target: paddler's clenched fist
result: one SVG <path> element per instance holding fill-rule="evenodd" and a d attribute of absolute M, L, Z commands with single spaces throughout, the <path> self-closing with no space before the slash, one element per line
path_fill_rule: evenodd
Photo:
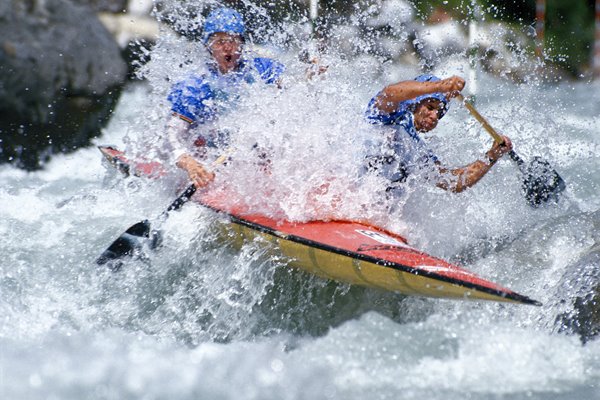
<path fill-rule="evenodd" d="M 185 155 L 180 156 L 176 163 L 178 167 L 183 169 L 187 172 L 189 177 L 192 182 L 197 188 L 201 188 L 206 186 L 212 182 L 215 177 L 214 173 L 208 171 L 198 162 L 194 158 L 187 154 L 183 154 Z"/>
<path fill-rule="evenodd" d="M 458 76 L 452 76 L 441 80 L 437 82 L 439 86 L 439 91 L 445 94 L 447 98 L 452 98 L 457 96 L 463 89 L 465 85 L 465 80 Z"/>
<path fill-rule="evenodd" d="M 511 151 L 513 146 L 511 140 L 506 136 L 502 135 L 502 142 L 497 142 L 495 141 L 492 147 L 486 154 L 490 162 L 495 162 L 505 154 Z"/>

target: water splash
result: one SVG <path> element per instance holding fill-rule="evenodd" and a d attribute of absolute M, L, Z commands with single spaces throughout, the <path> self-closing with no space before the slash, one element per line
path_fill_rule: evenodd
<path fill-rule="evenodd" d="M 331 49 L 321 57 L 329 69 L 322 79 L 304 80 L 305 65 L 298 58 L 305 30 L 286 30 L 297 21 L 283 22 L 263 32 L 277 44 L 269 47 L 257 39 L 255 51 L 271 52 L 289 66 L 283 89 L 259 88 L 238 105 L 239 120 L 230 121 L 231 128 L 247 133 L 235 137 L 231 161 L 218 169 L 218 181 L 241 193 L 248 204 L 274 216 L 298 220 L 317 218 L 367 218 L 405 234 L 415 246 L 467 266 L 470 270 L 545 302 L 542 308 L 410 298 L 326 281 L 285 267 L 286 260 L 273 256 L 271 246 L 260 241 L 231 245 L 222 218 L 189 203 L 165 223 L 163 248 L 139 260 L 130 260 L 118 275 L 96 267 L 93 261 L 104 247 L 133 222 L 159 215 L 174 197 L 179 183 L 107 176 L 96 149 L 90 148 L 54 158 L 42 172 L 26 173 L 7 166 L 0 167 L 0 254 L 0 392 L 11 398 L 192 398 L 205 397 L 238 398 L 251 392 L 260 398 L 365 398 L 390 398 L 402 393 L 407 398 L 597 398 L 598 341 L 591 337 L 583 347 L 578 336 L 569 335 L 557 316 L 577 314 L 577 302 L 591 305 L 597 284 L 595 255 L 599 205 L 597 147 L 598 84 L 566 83 L 553 88 L 534 80 L 520 86 L 482 74 L 477 106 L 496 128 L 509 135 L 524 158 L 540 154 L 551 161 L 570 185 L 560 205 L 532 211 L 521 196 L 517 171 L 509 161 L 498 162 L 493 172 L 474 188 L 458 196 L 415 182 L 405 202 L 389 217 L 376 205 L 383 181 L 358 175 L 362 140 L 377 132 L 362 121 L 362 110 L 371 96 L 387 83 L 416 76 L 419 67 L 388 62 L 361 38 L 347 51 Z M 142 73 L 147 82 L 129 89 L 98 143 L 114 143 L 136 154 L 156 155 L 169 109 L 165 96 L 171 83 L 202 66 L 205 54 L 199 45 L 165 29 Z M 462 165 L 482 155 L 492 142 L 461 106 L 454 104 L 442 125 L 425 139 L 448 165 Z M 199 24 L 195 18 L 217 2 L 191 2 L 189 14 L 165 1 L 157 13 L 172 14 L 183 32 Z M 435 72 L 442 75 L 464 71 L 466 61 L 457 56 Z M 257 144 L 270 152 L 270 173 L 264 172 L 253 147 Z M 270 14 L 257 6 L 259 15 Z"/>

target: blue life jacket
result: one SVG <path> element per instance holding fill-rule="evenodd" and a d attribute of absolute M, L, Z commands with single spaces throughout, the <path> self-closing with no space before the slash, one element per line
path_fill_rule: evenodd
<path fill-rule="evenodd" d="M 175 84 L 167 97 L 172 105 L 171 111 L 191 124 L 201 124 L 212 121 L 229 110 L 234 104 L 239 94 L 239 89 L 243 83 L 252 84 L 259 80 L 267 84 L 274 84 L 279 78 L 285 69 L 283 64 L 268 58 L 255 58 L 250 61 L 242 61 L 239 70 L 225 74 L 221 74 L 213 67 L 209 67 L 209 73 L 198 76 L 192 76 Z"/>
<path fill-rule="evenodd" d="M 381 140 L 376 140 L 377 144 L 371 143 L 366 159 L 366 169 L 377 173 L 389 180 L 391 184 L 386 191 L 399 195 L 402 191 L 398 184 L 405 182 L 408 176 L 417 171 L 436 172 L 434 165 L 439 159 L 430 148 L 426 145 L 418 134 L 414 125 L 414 117 L 411 106 L 412 102 L 401 102 L 398 109 L 389 114 L 380 112 L 375 106 L 375 96 L 370 102 L 366 114 L 367 120 L 372 123 L 393 128 L 383 132 Z"/>

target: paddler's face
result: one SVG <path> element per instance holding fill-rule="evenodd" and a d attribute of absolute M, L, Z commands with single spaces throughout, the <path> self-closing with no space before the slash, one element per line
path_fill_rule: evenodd
<path fill-rule="evenodd" d="M 210 36 L 207 46 L 217 65 L 221 73 L 228 73 L 237 69 L 238 67 L 242 51 L 243 41 L 239 35 L 234 35 L 223 32 L 218 32 Z"/>
<path fill-rule="evenodd" d="M 443 103 L 436 99 L 425 99 L 416 106 L 414 113 L 414 121 L 415 129 L 420 132 L 426 132 L 430 131 L 436 127 L 439 121 L 441 115 L 441 111 L 443 107 Z"/>

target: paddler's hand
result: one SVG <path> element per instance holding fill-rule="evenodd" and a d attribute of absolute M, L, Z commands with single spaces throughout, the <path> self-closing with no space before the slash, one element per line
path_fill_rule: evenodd
<path fill-rule="evenodd" d="M 215 177 L 214 173 L 208 171 L 198 162 L 194 158 L 187 154 L 183 154 L 185 155 L 180 156 L 176 163 L 177 167 L 184 169 L 187 173 L 189 177 L 192 182 L 198 189 L 206 186 L 212 182 Z"/>
<path fill-rule="evenodd" d="M 439 92 L 445 93 L 447 98 L 450 99 L 456 97 L 463 89 L 465 85 L 465 80 L 458 76 L 451 76 L 451 77 L 438 81 L 439 88 Z"/>
<path fill-rule="evenodd" d="M 306 70 L 306 76 L 307 80 L 311 80 L 315 76 L 319 76 L 323 74 L 328 71 L 328 66 L 326 65 L 321 65 L 319 59 L 315 57 L 311 58 L 313 59 L 307 60 L 310 65 Z"/>
<path fill-rule="evenodd" d="M 512 150 L 512 143 L 510 139 L 506 136 L 502 135 L 503 142 L 499 143 L 495 141 L 492 147 L 486 154 L 490 162 L 494 163 L 496 161 L 504 155 Z"/>

